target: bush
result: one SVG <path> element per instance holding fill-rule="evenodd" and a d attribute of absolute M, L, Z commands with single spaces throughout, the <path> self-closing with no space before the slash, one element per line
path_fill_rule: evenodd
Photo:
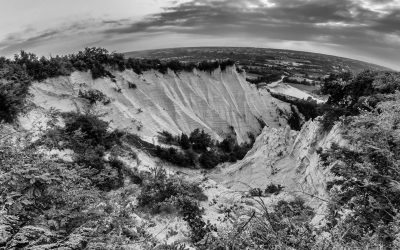
<path fill-rule="evenodd" d="M 270 184 L 270 186 L 269 184 L 265 190 L 265 193 L 271 194 L 275 194 L 276 195 L 280 193 L 283 189 L 284 187 L 279 184 L 278 185 L 272 184 Z"/>
<path fill-rule="evenodd" d="M 143 183 L 141 191 L 137 199 L 140 207 L 149 208 L 154 213 L 158 213 L 164 211 L 171 211 L 172 208 L 180 213 L 191 229 L 193 242 L 196 242 L 202 239 L 209 230 L 202 218 L 202 210 L 199 206 L 198 201 L 203 201 L 207 199 L 198 185 L 186 182 L 173 176 L 168 176 L 165 170 L 160 168 L 153 169 Z"/>
<path fill-rule="evenodd" d="M 259 197 L 263 196 L 262 190 L 259 188 L 253 188 L 251 189 L 250 189 L 249 193 L 250 195 L 255 197 Z"/>
<path fill-rule="evenodd" d="M 137 87 L 138 86 L 134 83 L 130 82 L 128 82 L 128 87 L 131 89 L 136 89 Z"/>
<path fill-rule="evenodd" d="M 163 132 L 158 132 L 158 140 L 163 143 L 167 144 L 171 144 L 178 145 L 179 143 L 179 138 L 178 138 L 174 136 L 170 133 L 167 131 L 161 131 Z"/>
<path fill-rule="evenodd" d="M 72 164 L 54 161 L 38 153 L 36 149 L 17 148 L 13 148 L 9 147 L 1 147 L 0 154 L 0 194 L 1 192 L 0 201 L 8 215 L 13 215 L 18 216 L 20 224 L 27 224 L 38 223 L 43 225 L 47 225 L 57 231 L 63 231 L 64 233 L 69 233 L 87 221 L 93 219 L 95 215 L 92 205 L 98 202 L 100 198 L 100 194 L 98 190 L 91 185 L 90 179 L 84 177 L 80 174 L 78 169 L 74 168 Z"/>
<path fill-rule="evenodd" d="M 82 98 L 87 99 L 90 103 L 91 104 L 95 104 L 96 102 L 100 102 L 104 104 L 105 105 L 109 104 L 112 101 L 107 96 L 100 91 L 99 90 L 91 89 L 92 90 L 84 91 L 79 90 L 78 96 Z"/>
<path fill-rule="evenodd" d="M 108 131 L 108 123 L 101 120 L 96 116 L 89 114 L 63 113 L 65 123 L 65 127 L 55 127 L 43 136 L 44 137 L 35 144 L 40 145 L 44 145 L 50 148 L 64 149 L 67 148 L 74 151 L 74 161 L 78 164 L 79 172 L 83 177 L 91 180 L 93 184 L 102 190 L 107 191 L 121 187 L 123 184 L 124 175 L 120 165 L 114 160 L 109 162 L 104 159 L 105 152 L 121 145 L 121 141 L 122 133 L 117 131 L 111 132 Z"/>

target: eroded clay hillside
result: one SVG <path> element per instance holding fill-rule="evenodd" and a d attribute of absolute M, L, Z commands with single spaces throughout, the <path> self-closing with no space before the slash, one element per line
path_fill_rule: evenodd
<path fill-rule="evenodd" d="M 237 135 L 238 143 L 248 140 L 248 132 L 257 135 L 261 132 L 263 123 L 275 128 L 286 125 L 287 116 L 290 112 L 289 105 L 274 98 L 265 90 L 258 90 L 253 86 L 246 82 L 244 73 L 238 73 L 234 67 L 229 67 L 223 71 L 218 69 L 210 73 L 196 69 L 192 72 L 180 72 L 176 73 L 170 70 L 165 74 L 152 70 L 139 75 L 130 70 L 112 73 L 116 76 L 114 80 L 107 78 L 101 78 L 93 80 L 91 74 L 86 72 L 74 72 L 69 76 L 63 76 L 33 83 L 30 92 L 33 96 L 32 101 L 39 107 L 46 110 L 53 108 L 63 111 L 81 111 L 90 108 L 94 111 L 105 115 L 101 118 L 109 121 L 113 128 L 123 129 L 139 135 L 146 140 L 155 143 L 158 132 L 167 131 L 175 135 L 183 133 L 189 133 L 197 128 L 203 129 L 216 139 L 220 140 L 233 133 Z M 110 101 L 105 105 L 100 102 L 92 106 L 86 98 L 81 98 L 79 92 L 86 92 L 92 90 L 100 90 Z"/>

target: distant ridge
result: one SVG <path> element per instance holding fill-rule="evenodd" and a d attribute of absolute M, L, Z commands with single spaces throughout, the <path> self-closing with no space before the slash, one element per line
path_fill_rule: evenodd
<path fill-rule="evenodd" d="M 320 69 L 320 73 L 328 73 L 339 69 L 349 70 L 357 73 L 363 70 L 367 69 L 383 71 L 394 71 L 392 69 L 378 65 L 357 60 L 341 57 L 310 52 L 264 48 L 242 47 L 184 47 L 182 48 L 173 48 L 149 50 L 126 52 L 125 56 L 130 57 L 149 58 L 167 60 L 174 59 L 190 61 L 197 61 L 215 59 L 222 59 L 229 58 L 238 61 L 240 64 L 247 65 L 255 63 L 262 63 L 274 61 L 303 62 L 310 62 L 307 67 L 311 72 Z"/>

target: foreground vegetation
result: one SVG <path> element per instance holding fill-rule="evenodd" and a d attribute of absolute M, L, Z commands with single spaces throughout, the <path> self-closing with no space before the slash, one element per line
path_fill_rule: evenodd
<path fill-rule="evenodd" d="M 337 177 L 327 185 L 331 195 L 331 203 L 329 207 L 329 228 L 336 234 L 341 234 L 341 243 L 347 246 L 361 248 L 365 246 L 372 248 L 380 246 L 395 249 L 399 248 L 399 215 L 400 176 L 399 153 L 400 145 L 398 125 L 400 117 L 400 96 L 398 91 L 400 87 L 400 79 L 397 73 L 379 73 L 366 71 L 355 77 L 346 84 L 336 84 L 326 90 L 331 93 L 330 103 L 335 107 L 335 114 L 327 113 L 334 118 L 342 114 L 342 128 L 344 137 L 348 140 L 349 146 L 343 147 L 334 144 L 330 150 L 320 153 L 325 167 L 332 165 L 331 172 Z"/>
<path fill-rule="evenodd" d="M 144 244 L 145 248 L 153 248 L 158 243 L 135 222 L 133 204 L 137 190 L 141 190 L 137 198 L 139 207 L 150 208 L 152 213 L 158 213 L 172 207 L 187 221 L 194 242 L 200 240 L 211 228 L 203 221 L 198 201 L 206 199 L 200 187 L 193 183 L 189 183 L 177 177 L 168 175 L 161 168 L 146 172 L 141 172 L 128 168 L 118 157 L 131 151 L 123 144 L 124 134 L 117 131 L 109 132 L 108 124 L 91 114 L 62 113 L 65 126 L 54 125 L 39 139 L 32 143 L 30 138 L 21 138 L 21 144 L 11 143 L 3 136 L 0 145 L 0 202 L 3 206 L 0 216 L 2 223 L 2 233 L 0 247 L 8 249 L 16 249 L 38 247 L 44 248 L 91 249 L 119 249 L 123 247 L 135 248 L 136 244 Z M 73 150 L 70 158 L 51 157 L 41 152 L 50 150 Z M 137 157 L 134 153 L 131 157 Z"/>

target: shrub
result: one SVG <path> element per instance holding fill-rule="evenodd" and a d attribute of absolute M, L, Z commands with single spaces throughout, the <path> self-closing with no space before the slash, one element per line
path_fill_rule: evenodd
<path fill-rule="evenodd" d="M 191 197 L 197 200 L 204 200 L 205 198 L 201 188 L 198 185 L 189 183 L 184 181 L 183 180 L 173 176 L 168 176 L 165 170 L 161 168 L 152 169 L 148 176 L 144 180 L 142 186 L 141 192 L 137 198 L 139 206 L 144 207 L 150 208 L 153 213 L 159 213 L 162 205 L 166 202 L 171 201 L 171 198 L 176 197 L 183 195 L 184 196 Z"/>
<path fill-rule="evenodd" d="M 79 90 L 78 96 L 82 98 L 87 99 L 90 103 L 91 104 L 95 104 L 96 102 L 100 102 L 104 104 L 105 105 L 109 104 L 112 101 L 107 96 L 100 91 L 95 89 L 90 89 L 92 90 L 84 91 Z"/>
<path fill-rule="evenodd" d="M 0 194 L 1 192 L 0 201 L 6 210 L 7 214 L 18 216 L 20 224 L 40 223 L 51 226 L 54 230 L 61 231 L 65 233 L 69 233 L 87 221 L 94 218 L 95 214 L 93 212 L 92 205 L 99 201 L 100 197 L 99 191 L 91 186 L 91 182 L 88 178 L 82 177 L 77 169 L 68 163 L 58 162 L 51 160 L 37 152 L 35 148 L 29 149 L 16 147 L 1 147 L 0 154 Z"/>
<path fill-rule="evenodd" d="M 259 188 L 252 188 L 251 190 L 250 188 L 249 194 L 252 196 L 263 196 L 262 190 Z"/>
<path fill-rule="evenodd" d="M 106 122 L 99 119 L 99 117 L 91 114 L 63 113 L 63 116 L 65 120 L 65 130 L 66 134 L 72 138 L 76 132 L 80 131 L 85 141 L 84 143 L 94 147 L 97 146 L 103 146 L 107 150 L 111 149 L 112 146 L 119 143 L 119 138 L 123 135 L 118 132 L 109 132 L 108 129 L 109 124 Z M 74 150 L 79 143 L 72 142 L 76 145 L 72 145 Z"/>
<path fill-rule="evenodd" d="M 170 133 L 167 131 L 161 131 L 163 132 L 158 132 L 158 140 L 162 142 L 162 143 L 169 144 L 173 144 L 178 145 L 180 139 L 174 136 Z"/>
<path fill-rule="evenodd" d="M 137 87 L 138 86 L 134 83 L 130 82 L 128 82 L 128 87 L 131 89 L 136 89 Z"/>
<path fill-rule="evenodd" d="M 74 161 L 78 164 L 79 172 L 83 177 L 91 180 L 93 184 L 102 190 L 107 191 L 121 187 L 123 184 L 124 174 L 121 168 L 121 162 L 117 163 L 115 159 L 111 161 L 105 161 L 104 156 L 106 151 L 121 145 L 121 141 L 122 133 L 117 131 L 111 132 L 108 131 L 108 123 L 101 120 L 96 116 L 89 114 L 63 113 L 65 123 L 65 127 L 55 127 L 46 134 L 35 144 L 44 145 L 48 147 L 62 149 L 68 148 L 74 150 Z"/>
<path fill-rule="evenodd" d="M 191 239 L 195 242 L 201 240 L 209 230 L 202 218 L 202 210 L 199 206 L 198 201 L 203 201 L 207 199 L 198 185 L 184 181 L 173 176 L 168 176 L 163 168 L 156 168 L 150 173 L 143 183 L 141 191 L 137 198 L 139 206 L 149 208 L 154 213 L 158 213 L 165 210 L 165 207 L 172 207 L 182 215 L 184 220 L 188 223 L 192 233 Z"/>
<path fill-rule="evenodd" d="M 265 193 L 271 194 L 275 194 L 276 195 L 280 193 L 283 189 L 284 187 L 279 184 L 278 185 L 272 184 L 270 184 L 270 186 L 269 184 L 265 190 Z"/>

